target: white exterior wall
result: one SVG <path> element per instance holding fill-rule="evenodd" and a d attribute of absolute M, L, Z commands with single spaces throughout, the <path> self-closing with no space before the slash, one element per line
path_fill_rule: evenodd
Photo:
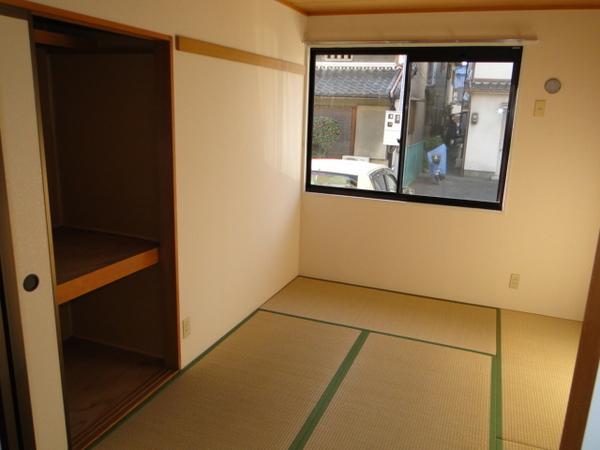
<path fill-rule="evenodd" d="M 502 113 L 498 113 L 498 109 L 504 104 L 508 102 L 508 95 L 496 94 L 473 93 L 471 103 L 471 115 L 469 121 L 474 113 L 478 113 L 478 120 L 477 124 L 469 124 L 465 156 L 465 162 L 464 169 L 473 171 L 496 172 L 501 141 L 502 123 L 504 115 Z"/>
<path fill-rule="evenodd" d="M 375 106 L 358 106 L 356 116 L 356 128 L 354 152 L 355 156 L 368 156 L 372 158 L 382 159 L 386 159 L 386 148 L 383 141 L 385 122 L 385 111 L 390 108 Z"/>
<path fill-rule="evenodd" d="M 477 79 L 511 79 L 512 75 L 513 67 L 513 63 L 475 63 L 474 78 Z"/>

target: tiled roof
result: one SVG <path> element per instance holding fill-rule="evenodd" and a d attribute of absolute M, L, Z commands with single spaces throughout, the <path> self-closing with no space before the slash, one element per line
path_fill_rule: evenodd
<path fill-rule="evenodd" d="M 472 90 L 482 92 L 504 93 L 508 93 L 510 89 L 511 84 L 510 80 L 479 79 L 478 79 L 476 79 L 471 82 L 471 86 Z"/>
<path fill-rule="evenodd" d="M 401 69 L 379 68 L 346 68 L 342 69 L 322 68 L 317 68 L 315 75 L 315 96 L 335 96 L 365 98 L 372 98 L 389 97 L 390 90 L 392 89 L 397 77 L 401 74 Z"/>

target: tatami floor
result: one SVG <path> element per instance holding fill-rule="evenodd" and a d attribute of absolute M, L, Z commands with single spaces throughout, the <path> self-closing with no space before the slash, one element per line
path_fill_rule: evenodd
<path fill-rule="evenodd" d="M 581 323 L 577 322 L 383 291 L 299 277 L 288 285 L 99 443 L 99 449 L 340 449 L 477 450 L 497 449 L 512 450 L 558 449 L 575 360 Z"/>

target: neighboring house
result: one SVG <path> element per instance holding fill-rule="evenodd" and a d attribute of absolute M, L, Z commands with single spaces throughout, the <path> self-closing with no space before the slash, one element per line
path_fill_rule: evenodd
<path fill-rule="evenodd" d="M 317 60 L 315 76 L 314 118 L 321 116 L 332 118 L 339 124 L 341 134 L 324 156 L 337 159 L 347 156 L 368 157 L 369 161 L 387 165 L 392 168 L 398 168 L 398 146 L 384 145 L 385 112 L 391 110 L 402 111 L 404 97 L 401 81 L 407 71 L 411 79 L 409 99 L 405 159 L 403 167 L 403 186 L 407 187 L 421 174 L 427 171 L 424 155 L 426 139 L 441 136 L 449 147 L 449 165 L 452 172 L 458 175 L 493 177 L 500 165 L 512 66 L 505 63 L 414 63 L 405 71 L 406 64 L 403 56 L 379 55 L 376 61 L 370 55 L 346 55 L 343 59 L 337 54 Z"/>
<path fill-rule="evenodd" d="M 426 172 L 427 167 L 423 160 L 422 153 L 428 150 L 423 146 L 425 139 L 440 136 L 448 147 L 448 169 L 452 174 L 460 176 L 472 176 L 496 179 L 499 173 L 504 137 L 512 71 L 512 63 L 434 63 L 421 65 L 416 64 L 412 74 L 410 107 L 406 157 L 404 171 L 404 186 L 408 186 L 421 174 Z M 425 98 L 425 103 L 417 103 L 422 94 Z M 418 118 L 415 125 L 411 126 L 413 118 Z"/>
<path fill-rule="evenodd" d="M 512 63 L 475 63 L 473 79 L 470 86 L 471 98 L 468 134 L 466 143 L 464 167 L 465 175 L 482 176 L 494 178 L 498 176 L 500 165 L 504 137 L 512 71 Z"/>
<path fill-rule="evenodd" d="M 368 55 L 353 55 L 351 60 L 340 61 L 333 56 L 317 62 L 315 76 L 315 97 L 314 116 L 325 116 L 335 119 L 341 126 L 341 136 L 327 153 L 327 158 L 340 158 L 345 155 L 351 155 L 367 157 L 374 162 L 386 163 L 387 158 L 386 146 L 383 142 L 385 112 L 395 108 L 397 100 L 402 97 L 401 79 L 403 74 L 404 60 L 402 56 L 387 55 L 375 61 Z"/>

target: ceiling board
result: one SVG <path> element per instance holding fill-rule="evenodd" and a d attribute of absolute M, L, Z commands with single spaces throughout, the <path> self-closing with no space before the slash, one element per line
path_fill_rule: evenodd
<path fill-rule="evenodd" d="M 307 15 L 363 14 L 376 13 L 440 12 L 461 11 L 487 11 L 512 10 L 561 9 L 600 9 L 600 0 L 275 0 Z"/>

